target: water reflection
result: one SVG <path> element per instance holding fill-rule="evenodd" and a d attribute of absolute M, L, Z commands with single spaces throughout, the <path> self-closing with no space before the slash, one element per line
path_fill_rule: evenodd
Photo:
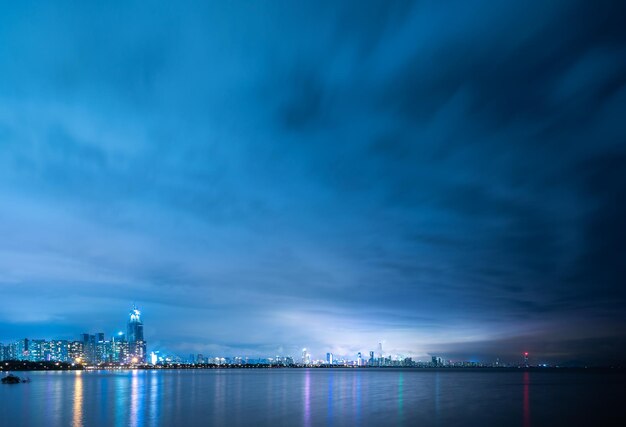
<path fill-rule="evenodd" d="M 82 427 L 177 426 L 195 427 L 208 425 L 251 426 L 256 427 L 302 425 L 306 426 L 327 425 L 337 426 L 416 425 L 430 427 L 441 425 L 462 425 L 468 427 L 491 425 L 515 425 L 527 427 L 550 424 L 557 417 L 567 425 L 580 425 L 586 415 L 583 411 L 588 402 L 614 415 L 623 408 L 620 401 L 605 405 L 606 399 L 622 395 L 626 376 L 581 373 L 497 372 L 437 372 L 422 370 L 360 370 L 287 369 L 283 370 L 173 371 L 116 371 L 52 373 L 32 372 L 33 382 L 22 387 L 0 387 L 0 413 L 20 412 L 16 425 L 31 426 L 45 425 Z M 534 386 L 550 380 L 551 388 Z M 532 403 L 530 397 L 531 379 L 533 386 Z"/>
<path fill-rule="evenodd" d="M 434 398 L 435 412 L 436 421 L 437 425 L 439 425 L 440 413 L 440 376 L 439 372 L 436 372 L 435 375 L 435 388 L 434 386 L 435 394 Z"/>
<path fill-rule="evenodd" d="M 529 372 L 525 372 L 523 376 L 523 427 L 530 427 L 531 423 L 530 416 L 530 407 L 529 394 L 530 376 Z"/>
<path fill-rule="evenodd" d="M 327 424 L 328 426 L 332 426 L 333 416 L 333 374 L 331 370 L 329 373 L 327 400 Z"/>
<path fill-rule="evenodd" d="M 133 369 L 131 380 L 131 398 L 130 400 L 131 406 L 129 424 L 132 427 L 143 426 L 143 405 L 144 395 L 143 390 L 140 389 L 140 384 L 139 371 Z"/>
<path fill-rule="evenodd" d="M 149 409 L 150 425 L 154 426 L 158 425 L 158 402 L 159 390 L 158 371 L 151 371 L 150 392 L 150 407 Z"/>
<path fill-rule="evenodd" d="M 310 370 L 306 368 L 305 373 L 304 396 L 304 426 L 311 426 L 310 413 Z"/>
<path fill-rule="evenodd" d="M 399 373 L 398 382 L 398 392 L 397 396 L 398 404 L 398 419 L 399 425 L 403 425 L 403 421 L 404 416 L 403 411 L 403 373 L 401 372 Z"/>
<path fill-rule="evenodd" d="M 356 425 L 361 425 L 361 377 L 360 372 L 357 372 L 355 376 L 355 417 Z"/>
<path fill-rule="evenodd" d="M 72 427 L 83 427 L 83 388 L 82 371 L 76 371 L 74 382 L 74 391 L 73 408 L 73 412 Z"/>

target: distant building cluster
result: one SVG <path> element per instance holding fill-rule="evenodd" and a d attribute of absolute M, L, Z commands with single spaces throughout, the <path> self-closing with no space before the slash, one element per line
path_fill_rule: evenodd
<path fill-rule="evenodd" d="M 187 357 L 163 354 L 158 351 L 147 354 L 140 309 L 133 305 L 128 317 L 126 332 L 121 332 L 107 339 L 102 332 L 94 334 L 84 333 L 79 340 L 67 340 L 23 339 L 4 345 L 0 343 L 0 361 L 61 362 L 97 367 L 105 367 L 109 365 L 142 365 L 149 364 L 159 368 L 174 365 L 184 365 L 188 367 L 241 367 L 260 366 L 283 367 L 402 367 L 429 368 L 502 367 L 530 367 L 528 351 L 523 353 L 520 362 L 511 365 L 502 363 L 497 358 L 493 364 L 470 361 L 451 361 L 438 356 L 431 356 L 430 360 L 422 361 L 415 361 L 410 357 L 384 355 L 382 343 L 378 343 L 376 350 L 371 350 L 367 355 L 359 352 L 352 357 L 341 356 L 328 352 L 325 359 L 315 360 L 307 348 L 303 348 L 299 360 L 289 356 L 278 356 L 266 358 L 232 357 L 206 357 L 202 354 L 191 354 Z"/>
<path fill-rule="evenodd" d="M 129 364 L 146 362 L 146 344 L 144 340 L 143 325 L 140 312 L 134 305 L 128 318 L 126 333 L 121 332 L 107 340 L 104 333 L 91 334 L 87 333 L 82 334 L 80 340 L 50 340 L 25 338 L 6 345 L 0 344 L 0 360 L 49 361 L 76 363 L 91 365 L 106 363 L 118 363 Z"/>

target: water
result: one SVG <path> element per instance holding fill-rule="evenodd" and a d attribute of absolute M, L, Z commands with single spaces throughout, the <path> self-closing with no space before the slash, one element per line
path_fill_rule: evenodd
<path fill-rule="evenodd" d="M 0 426 L 204 426 L 217 425 L 240 426 L 410 426 L 575 426 L 626 425 L 626 375 L 617 373 L 557 372 L 477 372 L 402 370 L 301 369 L 243 370 L 223 370 L 50 372 L 19 373 L 32 377 L 31 384 L 0 385 Z"/>

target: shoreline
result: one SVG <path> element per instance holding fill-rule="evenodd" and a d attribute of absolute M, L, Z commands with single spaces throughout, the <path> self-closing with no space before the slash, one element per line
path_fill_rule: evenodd
<path fill-rule="evenodd" d="M 110 365 L 86 366 L 61 362 L 39 362 L 17 361 L 0 362 L 0 372 L 29 371 L 95 371 L 146 370 L 206 370 L 261 369 L 269 370 L 278 369 L 283 370 L 287 369 L 342 370 L 367 371 L 405 371 L 428 372 L 491 372 L 495 373 L 502 372 L 589 372 L 626 373 L 626 367 L 616 366 L 612 367 L 507 367 L 407 367 L 345 366 L 341 365 L 331 366 L 309 366 L 299 365 L 283 366 L 263 364 L 231 365 L 191 364 L 134 365 Z"/>

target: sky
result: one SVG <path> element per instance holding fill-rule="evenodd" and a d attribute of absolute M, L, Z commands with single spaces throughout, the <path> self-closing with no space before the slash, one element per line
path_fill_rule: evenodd
<path fill-rule="evenodd" d="M 0 343 L 26 337 L 76 339 L 81 332 L 122 331 L 133 302 L 142 309 L 148 350 L 182 354 L 271 356 L 299 354 L 304 346 L 318 359 L 328 352 L 349 356 L 375 349 L 381 341 L 385 353 L 425 359 L 437 354 L 455 360 L 515 360 L 525 350 L 538 362 L 610 363 L 626 360 L 626 99 L 626 4 L 622 1 L 341 1 L 243 1 L 217 2 L 0 2 Z"/>

